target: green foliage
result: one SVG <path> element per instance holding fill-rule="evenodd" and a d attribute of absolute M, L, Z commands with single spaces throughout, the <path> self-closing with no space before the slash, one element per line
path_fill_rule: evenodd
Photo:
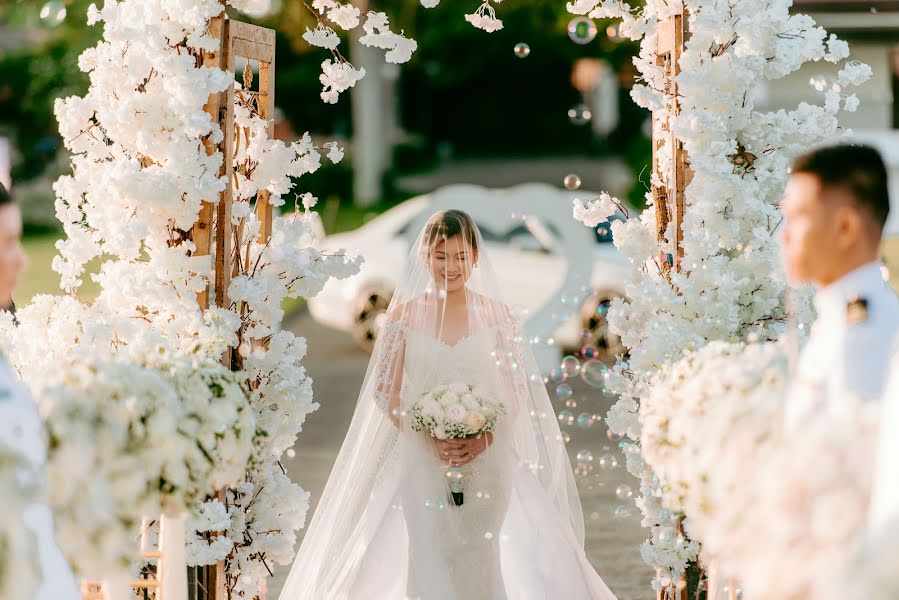
<path fill-rule="evenodd" d="M 0 51 L 0 131 L 14 138 L 20 156 L 14 165 L 13 176 L 15 180 L 27 180 L 39 175 L 53 159 L 60 145 L 53 105 L 55 98 L 85 93 L 88 83 L 87 75 L 78 70 L 77 58 L 85 48 L 95 45 L 102 33 L 102 28 L 86 26 L 86 11 L 91 2 L 87 0 L 66 1 L 67 16 L 63 23 L 53 28 L 43 25 L 38 15 L 43 2 L 21 2 L 0 9 L 0 27 L 11 33 Z"/>

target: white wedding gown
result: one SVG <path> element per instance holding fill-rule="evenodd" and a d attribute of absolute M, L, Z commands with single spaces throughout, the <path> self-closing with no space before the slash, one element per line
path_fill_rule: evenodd
<path fill-rule="evenodd" d="M 414 242 L 379 331 L 348 432 L 279 599 L 286 600 L 610 600 L 615 598 L 585 556 L 583 513 L 565 443 L 534 354 L 509 305 L 503 301 L 484 238 L 463 212 L 443 210 L 431 216 Z M 447 472 L 428 433 L 413 431 L 405 416 L 428 389 L 451 382 L 476 386 L 506 407 L 495 424 L 490 447 L 462 469 L 464 501 L 457 507 L 452 500 Z M 464 288 L 458 287 L 459 274 L 465 275 Z M 445 290 L 454 289 L 452 302 Z"/>
<path fill-rule="evenodd" d="M 365 554 L 345 596 L 352 599 L 483 600 L 615 599 L 612 593 L 590 564 L 579 542 L 527 465 L 519 465 L 511 440 L 503 440 L 499 431 L 490 449 L 463 468 L 464 503 L 456 507 L 449 498 L 445 467 L 438 459 L 426 434 L 400 434 L 390 462 L 393 466 L 376 487 L 371 497 L 388 496 L 370 503 L 369 508 L 387 506 L 383 515 L 365 515 L 372 528 L 358 539 Z M 405 335 L 404 394 L 415 397 L 441 383 L 458 381 L 485 386 L 490 385 L 489 367 L 495 329 L 485 328 L 450 345 L 422 332 L 412 331 Z"/>

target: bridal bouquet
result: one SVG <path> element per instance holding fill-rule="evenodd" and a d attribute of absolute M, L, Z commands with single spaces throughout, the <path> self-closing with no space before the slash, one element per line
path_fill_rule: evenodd
<path fill-rule="evenodd" d="M 440 440 L 476 437 L 493 430 L 499 417 L 506 413 L 506 408 L 502 403 L 479 388 L 462 382 L 455 382 L 448 384 L 443 384 L 427 391 L 412 405 L 407 414 L 412 430 L 423 431 Z M 450 467 L 447 474 L 454 503 L 460 506 L 463 502 L 462 475 L 460 467 Z"/>

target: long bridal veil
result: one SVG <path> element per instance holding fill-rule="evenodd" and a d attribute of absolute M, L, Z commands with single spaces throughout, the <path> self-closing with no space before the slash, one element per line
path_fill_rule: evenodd
<path fill-rule="evenodd" d="M 345 440 L 281 594 L 281 600 L 400 599 L 409 597 L 410 564 L 428 579 L 414 597 L 453 599 L 451 576 L 438 557 L 427 551 L 459 528 L 453 525 L 460 512 L 452 503 L 446 469 L 434 468 L 439 459 L 429 437 L 406 426 L 406 411 L 430 384 L 450 383 L 439 379 L 452 368 L 447 359 L 468 365 L 457 376 L 477 379 L 477 384 L 506 404 L 507 413 L 498 420 L 488 455 L 508 457 L 509 495 L 500 529 L 484 535 L 497 538 L 502 554 L 502 575 L 509 598 L 544 598 L 541 587 L 554 598 L 613 598 L 583 555 L 584 531 L 582 511 L 566 448 L 535 358 L 501 294 L 482 234 L 463 212 L 449 210 L 432 215 L 412 245 L 404 271 L 380 329 Z M 439 360 L 416 360 L 414 342 L 424 340 L 431 349 L 447 348 Z M 445 302 L 448 292 L 458 298 L 461 290 L 465 303 Z M 473 341 L 484 341 L 490 350 L 474 355 L 484 346 Z"/>

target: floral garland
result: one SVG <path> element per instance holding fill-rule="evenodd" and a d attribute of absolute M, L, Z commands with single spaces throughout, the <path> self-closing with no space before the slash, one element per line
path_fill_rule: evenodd
<path fill-rule="evenodd" d="M 781 220 L 777 208 L 793 156 L 838 134 L 837 112 L 857 109 L 858 100 L 847 88 L 863 83 L 872 73 L 867 65 L 846 61 L 835 79 L 814 79 L 811 84 L 825 95 L 823 106 L 803 103 L 790 110 L 763 112 L 755 108 L 754 90 L 764 81 L 782 78 L 810 61 L 845 62 L 849 46 L 820 28 L 806 15 L 790 14 L 790 0 L 687 0 L 681 3 L 650 1 L 638 10 L 619 0 L 579 0 L 566 4 L 569 12 L 594 18 L 622 18 L 619 34 L 643 42 L 635 63 L 643 80 L 631 91 L 635 102 L 669 121 L 687 153 L 694 176 L 686 189 L 681 268 L 664 277 L 655 230 L 655 210 L 648 195 L 648 207 L 639 217 L 612 224 L 616 247 L 635 265 L 623 299 L 614 301 L 608 315 L 609 325 L 630 350 L 629 362 L 616 364 L 608 384 L 621 397 L 606 418 L 612 431 L 627 435 L 634 443 L 628 450 L 628 469 L 641 480 L 641 506 L 644 526 L 669 532 L 677 527 L 681 515 L 665 508 L 651 459 L 657 449 L 646 447 L 659 438 L 640 423 L 640 402 L 651 393 L 656 369 L 713 340 L 775 340 L 785 331 L 785 285 L 773 236 Z M 659 24 L 674 14 L 686 14 L 690 36 L 680 60 L 678 86 L 680 114 L 667 114 L 665 72 L 655 63 Z M 658 571 L 654 589 L 672 588 L 697 554 L 698 545 L 683 536 L 654 534 L 642 547 L 643 558 Z M 590 226 L 614 213 L 616 202 L 606 196 L 587 201 L 575 201 L 574 216 Z M 811 308 L 807 297 L 794 294 L 792 310 L 798 323 L 810 322 Z M 666 145 L 657 151 L 661 165 L 671 164 L 671 148 Z M 667 185 L 664 175 L 653 174 L 653 185 Z"/>

